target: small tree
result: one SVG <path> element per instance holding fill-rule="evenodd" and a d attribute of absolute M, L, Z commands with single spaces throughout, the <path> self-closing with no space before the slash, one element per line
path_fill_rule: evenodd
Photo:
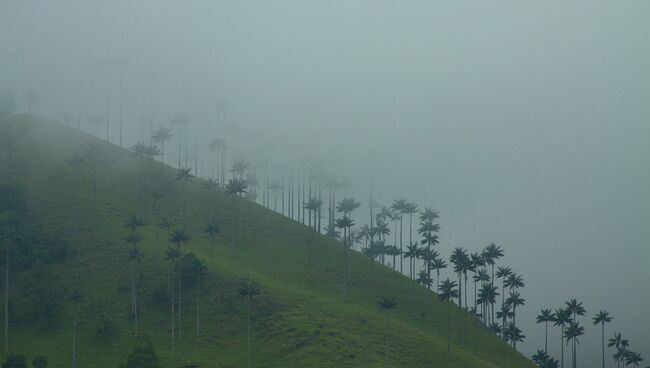
<path fill-rule="evenodd" d="M 12 354 L 8 355 L 5 361 L 2 366 L 2 368 L 27 368 L 27 364 L 26 359 L 24 355 L 15 354 Z"/>
<path fill-rule="evenodd" d="M 48 364 L 48 358 L 42 355 L 37 355 L 32 361 L 32 366 L 35 368 L 47 368 Z"/>
<path fill-rule="evenodd" d="M 140 341 L 138 345 L 134 349 L 132 353 L 127 357 L 125 368 L 159 368 L 160 366 L 157 356 L 152 345 L 148 340 L 145 339 Z"/>

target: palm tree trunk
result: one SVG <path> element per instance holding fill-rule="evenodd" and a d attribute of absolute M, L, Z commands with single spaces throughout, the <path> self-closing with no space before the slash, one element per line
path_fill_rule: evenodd
<path fill-rule="evenodd" d="M 386 332 L 385 351 L 385 364 L 388 364 L 388 360 L 389 342 L 389 313 L 387 309 L 386 316 Z"/>
<path fill-rule="evenodd" d="M 401 214 L 400 216 L 400 252 L 403 252 L 403 243 L 402 239 L 403 229 L 403 222 Z M 400 272 L 403 276 L 403 257 L 400 257 Z"/>
<path fill-rule="evenodd" d="M 561 326 L 561 367 L 564 368 L 564 326 Z"/>
<path fill-rule="evenodd" d="M 545 352 L 548 353 L 548 321 L 545 321 Z"/>
<path fill-rule="evenodd" d="M 73 330 L 72 349 L 72 368 L 76 368 L 76 336 L 77 322 L 76 317 L 75 317 L 73 325 Z"/>
<path fill-rule="evenodd" d="M 604 335 L 604 322 L 602 322 L 601 325 L 601 332 L 602 340 L 601 338 L 602 346 L 602 367 L 604 368 L 605 366 L 605 354 Z"/>
<path fill-rule="evenodd" d="M 174 308 L 175 303 L 174 296 L 174 289 L 175 289 L 173 276 L 174 274 L 174 263 L 172 263 L 172 268 L 170 284 L 171 284 L 171 349 L 173 354 L 174 352 L 174 344 L 175 340 L 174 336 L 175 332 L 174 321 L 175 317 Z"/>
<path fill-rule="evenodd" d="M 5 265 L 5 311 L 4 309 L 5 315 L 4 338 L 4 348 L 5 356 L 8 352 L 8 340 L 9 318 L 9 259 L 10 255 L 9 250 L 9 244 L 10 243 L 6 242 Z"/>
<path fill-rule="evenodd" d="M 182 337 L 182 322 L 181 318 L 182 310 L 182 270 L 181 271 L 182 264 L 179 264 L 178 277 L 178 335 L 179 341 Z"/>
<path fill-rule="evenodd" d="M 197 338 L 198 338 L 200 334 L 200 271 L 197 271 L 197 318 L 196 316 L 197 322 L 196 332 Z"/>
<path fill-rule="evenodd" d="M 250 352 L 251 330 L 250 313 L 251 315 L 251 302 L 250 297 L 248 302 L 247 323 L 247 367 L 250 368 L 251 364 Z"/>

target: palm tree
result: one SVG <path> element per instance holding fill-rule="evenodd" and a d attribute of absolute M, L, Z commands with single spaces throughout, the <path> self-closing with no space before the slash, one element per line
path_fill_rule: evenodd
<path fill-rule="evenodd" d="M 251 307 L 254 297 L 260 293 L 260 291 L 258 287 L 250 281 L 248 281 L 242 285 L 239 291 L 239 296 L 247 299 L 247 367 L 250 368 L 251 364 L 250 348 L 251 324 Z"/>
<path fill-rule="evenodd" d="M 411 280 L 415 279 L 415 275 L 414 268 L 415 260 L 418 254 L 419 250 L 417 245 L 413 244 L 407 246 L 407 251 L 403 254 L 403 258 L 409 258 L 409 270 L 410 274 L 409 277 Z"/>
<path fill-rule="evenodd" d="M 418 209 L 418 208 L 417 204 L 413 202 L 408 202 L 404 208 L 404 213 L 409 215 L 409 244 L 413 244 L 412 239 L 412 222 L 413 214 L 417 213 Z"/>
<path fill-rule="evenodd" d="M 629 352 L 627 349 L 629 343 L 627 339 L 623 339 L 621 333 L 615 333 L 614 337 L 608 340 L 608 347 L 614 347 L 618 350 L 613 356 L 614 360 L 616 361 L 619 368 L 621 363 Z"/>
<path fill-rule="evenodd" d="M 570 300 L 565 303 L 567 311 L 568 309 L 572 315 L 572 322 L 577 322 L 577 316 L 584 316 L 586 312 L 582 302 L 578 302 L 575 298 Z M 575 367 L 575 362 L 576 348 L 577 338 L 572 338 L 572 363 Z M 565 331 L 565 338 L 567 334 L 567 331 Z M 576 331 L 571 331 L 574 332 Z"/>
<path fill-rule="evenodd" d="M 200 279 L 201 273 L 205 271 L 206 267 L 204 261 L 197 258 L 194 264 L 194 269 L 196 273 L 197 277 L 197 294 L 196 298 L 197 302 L 196 313 L 197 313 L 196 318 L 197 323 L 196 330 L 196 335 L 198 339 L 200 332 Z"/>
<path fill-rule="evenodd" d="M 349 236 L 349 230 L 354 224 L 353 220 L 349 216 L 345 215 L 343 217 L 336 220 L 336 227 L 342 229 L 343 235 L 342 243 L 344 252 L 344 291 L 347 296 L 349 277 L 349 269 L 347 263 L 349 260 L 349 249 L 350 245 Z"/>
<path fill-rule="evenodd" d="M 309 233 L 309 261 L 312 267 L 312 277 L 316 278 L 315 277 L 316 273 L 315 266 L 315 261 L 314 236 L 316 220 L 316 216 L 320 211 L 323 204 L 323 201 L 315 197 L 311 197 L 309 201 L 304 204 L 304 208 L 308 210 L 308 225 L 310 230 Z M 312 227 L 312 213 L 314 221 Z"/>
<path fill-rule="evenodd" d="M 176 229 L 170 236 L 170 242 L 175 244 L 179 254 L 181 253 L 181 245 L 186 243 L 190 241 L 191 239 L 190 235 L 183 229 Z M 182 327 L 181 323 L 182 313 L 182 270 L 179 266 L 178 271 L 178 328 L 179 336 L 178 334 L 179 340 L 181 337 Z M 172 289 L 174 287 L 172 282 Z"/>
<path fill-rule="evenodd" d="M 579 340 L 578 338 L 584 334 L 584 327 L 580 326 L 578 322 L 574 321 L 571 321 L 568 326 L 564 333 L 564 336 L 568 344 L 570 341 L 572 344 L 572 368 L 577 368 L 577 344 L 579 344 Z"/>
<path fill-rule="evenodd" d="M 74 304 L 74 317 L 73 328 L 72 351 L 72 364 L 73 368 L 76 368 L 76 345 L 77 323 L 77 316 L 79 307 L 79 303 L 83 296 L 81 292 L 77 289 L 74 289 L 70 297 Z"/>
<path fill-rule="evenodd" d="M 177 127 L 178 135 L 178 169 L 182 168 L 181 167 L 181 162 L 182 142 L 182 136 L 181 138 L 182 129 L 186 127 L 189 121 L 185 115 L 180 113 L 177 113 L 175 118 L 172 120 L 170 124 Z"/>
<path fill-rule="evenodd" d="M 487 281 L 483 283 L 479 292 L 479 301 L 482 308 L 483 313 L 482 314 L 482 318 L 485 324 L 489 326 L 488 319 L 488 304 L 492 305 L 496 303 L 496 299 L 499 294 L 497 290 L 499 289 L 492 285 Z"/>
<path fill-rule="evenodd" d="M 448 267 L 444 259 L 435 256 L 430 265 L 431 270 L 435 270 L 436 272 L 436 290 L 440 289 L 439 281 L 440 277 L 440 271 Z"/>
<path fill-rule="evenodd" d="M 519 306 L 523 306 L 525 303 L 525 299 L 524 299 L 520 297 L 520 293 L 516 292 L 510 292 L 509 296 L 506 301 L 506 304 L 512 307 L 513 315 L 512 319 L 513 319 L 512 323 L 516 325 L 516 307 Z"/>
<path fill-rule="evenodd" d="M 457 273 L 459 282 L 458 285 L 459 289 L 458 296 L 458 302 L 459 308 L 463 309 L 462 302 L 462 277 L 463 273 L 467 271 L 469 260 L 466 250 L 461 247 L 455 247 L 450 257 L 450 261 L 454 266 L 454 272 Z M 467 301 L 464 302 L 467 304 Z"/>
<path fill-rule="evenodd" d="M 165 164 L 165 160 L 164 156 L 165 152 L 165 142 L 171 139 L 173 136 L 170 129 L 161 126 L 154 132 L 152 136 L 152 140 L 156 143 L 160 143 L 161 145 L 161 156 L 162 164 L 164 165 Z"/>
<path fill-rule="evenodd" d="M 174 320 L 175 316 L 174 311 L 174 307 L 175 303 L 174 298 L 174 283 L 176 264 L 177 259 L 181 258 L 181 253 L 179 247 L 169 247 L 166 253 L 166 260 L 170 261 L 171 267 L 170 277 L 171 295 L 171 349 L 174 354 L 174 347 L 175 339 L 174 334 L 175 330 L 174 325 Z"/>
<path fill-rule="evenodd" d="M 505 302 L 505 282 L 509 277 L 512 273 L 512 271 L 510 267 L 497 267 L 496 277 L 501 279 L 502 281 L 502 306 Z"/>
<path fill-rule="evenodd" d="M 244 180 L 243 175 L 249 167 L 250 166 L 250 162 L 249 162 L 244 159 L 238 159 L 233 162 L 230 170 L 233 174 L 233 179 L 236 178 L 242 181 Z"/>
<path fill-rule="evenodd" d="M 217 235 L 221 232 L 220 228 L 216 222 L 212 221 L 212 222 L 208 223 L 205 228 L 204 231 L 208 236 L 210 240 L 210 251 L 211 261 L 213 261 L 214 257 L 214 241 Z"/>
<path fill-rule="evenodd" d="M 542 309 L 540 314 L 537 316 L 536 321 L 538 324 L 541 323 L 545 323 L 545 347 L 544 352 L 548 353 L 548 322 L 553 322 L 554 320 L 554 315 L 550 309 Z"/>
<path fill-rule="evenodd" d="M 138 337 L 138 317 L 137 294 L 137 290 L 135 274 L 136 272 L 136 266 L 142 262 L 143 255 L 137 247 L 136 244 L 138 242 L 133 242 L 133 248 L 129 252 L 129 260 L 131 263 L 131 278 L 132 300 L 132 311 L 134 318 L 134 336 Z M 135 232 L 130 235 L 137 235 Z M 137 241 L 139 241 L 139 237 L 136 237 Z"/>
<path fill-rule="evenodd" d="M 602 367 L 605 368 L 605 340 L 604 327 L 605 323 L 610 323 L 613 319 L 607 311 L 601 310 L 592 318 L 593 324 L 596 325 L 601 324 L 601 333 L 602 355 Z"/>
<path fill-rule="evenodd" d="M 561 326 L 561 366 L 564 367 L 564 335 L 566 326 L 571 322 L 571 312 L 567 309 L 560 308 L 555 310 L 554 317 L 555 315 L 554 322 L 554 326 Z"/>
<path fill-rule="evenodd" d="M 406 212 L 407 202 L 404 198 L 400 198 L 395 200 L 391 206 L 393 213 L 398 217 L 400 225 L 400 232 L 399 230 L 400 238 L 400 252 L 403 253 L 403 244 L 402 240 L 403 228 L 403 214 Z M 400 260 L 400 273 L 404 274 L 403 273 L 403 263 L 401 258 Z"/>
<path fill-rule="evenodd" d="M 140 227 L 147 225 L 146 221 L 141 217 L 136 215 L 131 215 L 125 220 L 124 227 L 125 227 L 131 230 L 131 232 L 134 232 Z"/>
<path fill-rule="evenodd" d="M 451 301 L 455 298 L 459 297 L 459 293 L 455 286 L 457 286 L 455 282 L 448 279 L 441 282 L 443 283 L 439 286 L 438 293 L 439 298 L 443 301 L 447 301 L 447 319 L 448 351 L 448 355 L 450 352 L 450 307 Z"/>
<path fill-rule="evenodd" d="M 395 299 L 391 297 L 386 298 L 382 298 L 379 303 L 379 308 L 386 312 L 386 324 L 385 347 L 385 364 L 388 364 L 389 339 L 389 319 L 390 311 L 397 308 L 397 303 Z"/>
<path fill-rule="evenodd" d="M 625 365 L 632 365 L 636 367 L 638 367 L 640 362 L 644 360 L 641 355 L 640 353 L 629 351 L 625 358 Z"/>
<path fill-rule="evenodd" d="M 231 226 L 231 239 L 230 243 L 232 256 L 234 256 L 235 252 L 235 225 L 239 226 L 237 206 L 237 198 L 243 195 L 247 190 L 247 186 L 245 181 L 236 178 L 229 181 L 225 188 L 226 194 L 231 197 L 231 209 L 232 213 Z"/>
<path fill-rule="evenodd" d="M 514 322 L 511 322 L 505 330 L 504 333 L 505 340 L 511 342 L 513 347 L 516 351 L 516 344 L 519 342 L 523 342 L 525 335 L 523 335 L 521 330 L 517 327 L 516 326 Z"/>

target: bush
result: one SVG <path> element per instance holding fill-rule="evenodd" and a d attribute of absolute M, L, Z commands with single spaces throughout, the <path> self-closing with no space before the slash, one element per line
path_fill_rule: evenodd
<path fill-rule="evenodd" d="M 37 355 L 32 361 L 32 366 L 35 368 L 47 368 L 48 362 L 48 358 L 42 355 Z"/>
<path fill-rule="evenodd" d="M 11 354 L 7 356 L 6 360 L 1 367 L 6 368 L 27 368 L 27 366 L 26 359 L 24 355 L 15 354 Z"/>
<path fill-rule="evenodd" d="M 146 339 L 142 339 L 139 343 L 134 349 L 132 353 L 127 357 L 127 362 L 125 367 L 124 365 L 121 367 L 130 368 L 160 368 L 157 355 L 156 354 L 151 343 Z"/>
<path fill-rule="evenodd" d="M 106 316 L 102 316 L 100 323 L 97 328 L 96 332 L 98 336 L 105 339 L 109 338 L 113 336 L 115 332 L 112 320 L 110 318 Z"/>

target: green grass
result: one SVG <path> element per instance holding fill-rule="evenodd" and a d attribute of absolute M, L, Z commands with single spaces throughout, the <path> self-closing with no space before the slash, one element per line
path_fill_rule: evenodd
<path fill-rule="evenodd" d="M 173 181 L 174 169 L 133 156 L 129 152 L 57 123 L 23 115 L 0 118 L 0 136 L 20 135 L 15 141 L 20 149 L 14 157 L 2 156 L 0 181 L 9 179 L 23 183 L 27 189 L 29 205 L 48 231 L 60 233 L 73 250 L 64 262 L 50 266 L 56 277 L 51 283 L 67 294 L 76 286 L 84 295 L 79 307 L 78 361 L 80 367 L 114 367 L 123 362 L 135 344 L 130 317 L 130 266 L 127 260 L 128 246 L 122 241 L 128 230 L 121 225 L 128 215 L 137 214 L 145 216 L 150 224 L 140 230 L 143 240 L 140 246 L 145 256 L 140 283 L 140 334 L 149 336 L 164 367 L 180 367 L 189 362 L 205 367 L 244 367 L 246 360 L 246 305 L 237 292 L 242 281 L 251 279 L 262 289 L 253 307 L 252 366 L 261 367 L 502 367 L 502 341 L 451 304 L 451 354 L 447 354 L 447 304 L 440 302 L 435 294 L 413 286 L 412 282 L 378 263 L 371 270 L 369 260 L 358 254 L 352 254 L 351 286 L 347 297 L 343 293 L 343 253 L 339 244 L 322 236 L 316 238 L 316 279 L 308 262 L 308 232 L 306 227 L 251 202 L 240 201 L 240 225 L 234 258 L 229 249 L 231 202 L 221 191 L 206 191 L 201 180 L 195 179 L 185 189 Z M 190 233 L 192 240 L 183 248 L 206 260 L 209 272 L 201 289 L 201 335 L 196 338 L 196 288 L 187 286 L 183 292 L 183 333 L 172 355 L 170 344 L 170 307 L 154 303 L 153 290 L 166 287 L 170 267 L 163 254 L 168 245 L 166 234 L 158 233 L 150 195 L 144 190 L 151 184 L 144 179 L 154 170 L 162 171 L 160 183 L 171 183 L 177 191 L 162 201 L 159 215 L 171 218 Z M 24 354 L 30 360 L 37 354 L 47 355 L 53 367 L 71 366 L 71 345 L 74 304 L 63 297 L 51 327 L 45 330 L 21 319 L 10 323 L 9 352 Z M 76 152 L 82 152 L 92 142 L 101 145 L 110 157 L 110 164 L 98 174 L 96 227 L 92 221 L 91 180 L 87 168 L 76 171 L 64 162 Z M 385 315 L 377 308 L 379 298 L 392 295 L 398 302 L 398 308 L 391 313 L 390 357 L 388 366 L 384 364 Z M 216 242 L 215 258 L 211 260 L 207 236 L 201 231 L 210 218 L 215 218 L 223 229 Z M 115 336 L 105 340 L 98 337 L 95 331 L 102 315 L 109 316 L 115 325 Z M 533 367 L 532 363 L 511 348 L 505 348 L 506 367 Z M 20 299 L 21 275 L 15 274 L 12 283 L 12 294 Z"/>

